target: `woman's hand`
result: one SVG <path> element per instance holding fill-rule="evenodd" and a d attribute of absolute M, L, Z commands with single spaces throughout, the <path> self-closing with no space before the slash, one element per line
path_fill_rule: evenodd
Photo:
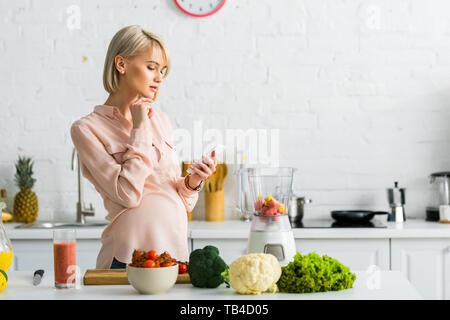
<path fill-rule="evenodd" d="M 145 98 L 141 97 L 133 103 L 130 107 L 130 111 L 132 116 L 133 124 L 133 128 L 140 128 L 144 126 L 149 121 L 146 119 L 150 119 L 153 114 L 153 109 L 151 103 L 153 103 L 153 99 Z"/>
<path fill-rule="evenodd" d="M 210 155 L 203 155 L 202 158 L 203 161 L 193 162 L 202 167 L 199 169 L 194 165 L 190 166 L 195 173 L 190 175 L 189 179 L 189 183 L 190 187 L 195 188 L 200 185 L 201 181 L 206 179 L 212 174 L 216 171 L 217 160 L 215 150 L 213 150 Z M 205 162 L 209 165 L 204 165 L 203 160 Z"/>

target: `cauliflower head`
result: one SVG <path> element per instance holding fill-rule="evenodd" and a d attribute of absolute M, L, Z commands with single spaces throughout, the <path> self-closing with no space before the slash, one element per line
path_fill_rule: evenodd
<path fill-rule="evenodd" d="M 230 283 L 233 289 L 234 289 L 241 294 L 259 294 L 266 291 L 274 291 L 276 287 L 276 283 L 279 279 L 281 275 L 281 267 L 276 257 L 272 254 L 258 253 L 252 253 L 240 257 L 233 262 L 229 267 L 229 271 Z"/>

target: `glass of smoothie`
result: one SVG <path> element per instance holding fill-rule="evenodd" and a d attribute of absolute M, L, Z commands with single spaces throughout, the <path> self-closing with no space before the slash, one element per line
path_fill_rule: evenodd
<path fill-rule="evenodd" d="M 13 257 L 13 250 L 11 242 L 8 237 L 6 233 L 5 229 L 1 220 L 0 221 L 0 269 L 6 272 L 7 272 L 10 267 L 12 263 Z M 2 206 L 0 204 L 0 212 L 1 210 Z"/>
<path fill-rule="evenodd" d="M 54 270 L 55 288 L 71 288 L 75 287 L 76 271 L 76 229 L 55 229 L 53 235 Z"/>

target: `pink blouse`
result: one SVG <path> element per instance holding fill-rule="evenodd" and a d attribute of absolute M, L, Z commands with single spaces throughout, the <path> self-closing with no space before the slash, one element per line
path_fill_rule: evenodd
<path fill-rule="evenodd" d="M 133 250 L 138 249 L 147 251 L 152 249 L 159 253 L 167 250 L 175 259 L 183 261 L 188 260 L 187 232 L 187 211 L 192 211 L 198 199 L 198 192 L 187 189 L 181 176 L 181 164 L 178 159 L 173 142 L 173 133 L 170 121 L 165 113 L 155 110 L 148 127 L 134 129 L 132 123 L 123 116 L 117 107 L 105 105 L 97 105 L 92 113 L 74 122 L 71 127 L 71 137 L 79 155 L 82 173 L 93 185 L 103 198 L 105 207 L 108 213 L 106 217 L 110 222 L 103 232 L 101 238 L 102 246 L 97 258 L 96 269 L 109 269 L 114 257 L 121 262 L 130 264 Z"/>

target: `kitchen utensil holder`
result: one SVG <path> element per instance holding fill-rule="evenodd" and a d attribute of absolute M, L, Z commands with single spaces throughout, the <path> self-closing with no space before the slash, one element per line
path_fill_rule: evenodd
<path fill-rule="evenodd" d="M 205 192 L 205 221 L 224 221 L 224 189 L 212 192 Z"/>

